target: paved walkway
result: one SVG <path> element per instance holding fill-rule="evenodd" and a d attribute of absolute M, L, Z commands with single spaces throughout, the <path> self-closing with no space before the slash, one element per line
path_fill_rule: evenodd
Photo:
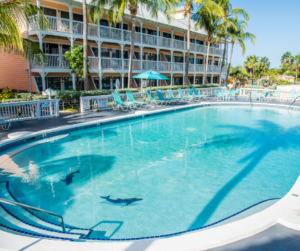
<path fill-rule="evenodd" d="M 131 110 L 126 112 L 117 110 L 117 111 L 113 110 L 109 110 L 96 113 L 91 112 L 89 113 L 77 113 L 73 114 L 63 115 L 62 114 L 58 117 L 39 119 L 17 122 L 12 123 L 12 126 L 9 131 L 0 131 L 0 140 L 6 139 L 8 133 L 11 133 L 25 131 L 32 131 L 34 132 L 53 128 L 66 125 L 72 125 L 103 119 L 111 118 L 119 116 L 126 114 L 133 114 L 137 111 L 157 110 L 166 109 L 172 107 L 176 107 L 183 106 L 187 104 L 191 104 L 192 103 L 183 102 L 175 105 L 174 104 L 170 105 L 157 106 L 153 108 L 138 109 L 131 111 Z M 244 98 L 240 97 L 237 101 L 236 99 L 235 102 L 241 102 L 250 103 Z M 285 103 L 287 102 L 279 102 L 273 101 L 267 103 L 280 104 L 290 104 L 291 102 Z M 213 102 L 223 103 L 225 101 L 217 101 L 212 98 L 210 98 L 206 101 Z M 295 103 L 296 106 L 300 106 L 300 103 Z M 194 103 L 202 103 L 200 102 L 191 102 Z M 229 102 L 233 102 L 232 100 Z"/>
<path fill-rule="evenodd" d="M 293 251 L 300 250 L 300 231 L 296 231 L 285 227 L 279 224 L 276 224 L 268 229 L 251 237 L 242 240 L 220 247 L 212 249 L 209 249 L 209 251 Z"/>

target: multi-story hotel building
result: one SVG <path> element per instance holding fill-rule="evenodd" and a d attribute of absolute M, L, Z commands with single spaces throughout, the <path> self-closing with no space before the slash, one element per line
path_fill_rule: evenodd
<path fill-rule="evenodd" d="M 11 55 L 1 55 L 0 64 L 1 70 L 0 79 L 1 87 L 9 86 L 11 88 L 39 92 L 48 88 L 66 90 L 80 88 L 84 83 L 69 71 L 69 63 L 63 55 L 73 46 L 83 44 L 83 26 L 82 5 L 80 1 L 65 0 L 57 1 L 42 1 L 38 0 L 35 2 L 49 19 L 50 29 L 46 31 L 40 30 L 34 25 L 29 24 L 23 35 L 39 43 L 49 60 L 43 67 L 20 57 Z M 163 14 L 159 14 L 158 19 L 151 17 L 150 13 L 144 6 L 140 6 L 137 17 L 135 39 L 133 70 L 133 75 L 149 70 L 155 70 L 171 79 L 167 81 L 152 81 L 150 85 L 182 85 L 184 81 L 185 65 L 187 50 L 187 19 L 183 17 L 183 8 L 178 8 L 174 16 L 174 20 L 169 23 Z M 131 19 L 128 12 L 124 17 L 122 22 L 113 27 L 110 26 L 105 15 L 98 24 L 88 23 L 88 51 L 90 68 L 89 75 L 89 89 L 113 89 L 118 78 L 123 88 L 128 86 L 128 71 L 131 35 Z M 205 59 L 207 51 L 206 32 L 202 30 L 195 30 L 193 20 L 192 22 L 190 42 L 191 42 L 191 49 L 189 69 L 189 80 L 191 84 L 204 84 Z M 223 53 L 224 46 L 217 43 L 211 46 L 209 53 L 207 82 L 212 83 L 217 83 L 220 76 L 220 64 Z M 140 87 L 140 81 L 136 79 L 132 81 L 132 87 Z"/>

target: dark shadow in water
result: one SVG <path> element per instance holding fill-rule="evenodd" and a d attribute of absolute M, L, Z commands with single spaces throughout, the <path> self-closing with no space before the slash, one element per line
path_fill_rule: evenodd
<path fill-rule="evenodd" d="M 101 221 L 89 229 L 92 229 L 93 231 L 89 238 L 105 238 L 109 239 L 121 228 L 124 223 L 123 221 Z M 104 224 L 118 224 L 118 225 L 114 231 L 108 236 L 105 236 L 106 232 L 107 231 L 100 231 L 94 230 L 96 228 Z"/>
<path fill-rule="evenodd" d="M 287 148 L 295 146 L 299 146 L 300 140 L 300 135 L 293 134 L 291 133 L 299 132 L 300 127 L 295 127 L 287 129 L 269 121 L 263 120 L 260 121 L 261 129 L 255 129 L 248 127 L 231 125 L 229 126 L 221 126 L 223 127 L 227 127 L 231 129 L 235 129 L 236 134 L 238 130 L 242 130 L 247 136 L 251 136 L 255 134 L 257 139 L 253 143 L 258 149 L 243 158 L 238 162 L 243 163 L 250 161 L 244 168 L 220 189 L 211 200 L 199 214 L 194 221 L 190 226 L 189 229 L 193 229 L 198 228 L 206 224 L 220 204 L 233 189 L 254 169 L 267 154 L 279 148 Z M 266 131 L 270 129 L 271 127 L 273 131 Z M 218 139 L 218 143 L 220 143 L 220 139 Z"/>

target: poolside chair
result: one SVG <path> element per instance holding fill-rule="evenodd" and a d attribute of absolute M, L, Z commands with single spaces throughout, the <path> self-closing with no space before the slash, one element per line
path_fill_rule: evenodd
<path fill-rule="evenodd" d="M 195 95 L 189 87 L 187 89 L 189 96 L 195 97 L 193 98 L 195 99 L 199 99 L 200 100 L 201 99 L 201 95 L 196 94 Z"/>
<path fill-rule="evenodd" d="M 184 95 L 184 94 L 181 88 L 178 88 L 178 90 L 180 97 L 184 100 L 191 101 L 195 98 L 192 96 L 188 96 Z"/>
<path fill-rule="evenodd" d="M 259 99 L 259 95 L 258 90 L 253 90 L 252 93 L 247 95 L 247 100 L 250 99 L 250 96 L 252 100 L 256 100 Z"/>
<path fill-rule="evenodd" d="M 195 87 L 192 87 L 192 89 L 195 95 L 197 95 L 202 97 L 203 99 L 207 99 L 208 95 L 198 94 L 200 95 L 198 95 L 197 91 Z"/>
<path fill-rule="evenodd" d="M 296 90 L 292 90 L 288 93 L 290 94 L 285 98 L 286 100 L 286 101 L 290 99 L 294 100 L 295 98 L 295 96 Z"/>
<path fill-rule="evenodd" d="M 117 92 L 113 92 L 113 95 L 116 105 L 117 108 L 121 108 L 123 111 L 127 111 L 129 107 L 131 109 L 136 108 L 136 106 L 132 103 L 123 102 L 121 98 L 119 93 Z"/>
<path fill-rule="evenodd" d="M 273 99 L 277 99 L 281 100 L 280 95 L 281 97 L 281 90 L 276 90 L 273 96 L 271 96 L 269 95 L 267 99 L 267 100 L 271 99 L 269 100 Z"/>
<path fill-rule="evenodd" d="M 10 117 L 6 116 L 0 116 L 0 124 L 2 129 L 5 130 L 9 130 L 9 129 L 11 126 Z"/>
<path fill-rule="evenodd" d="M 155 99 L 153 95 L 153 94 L 154 93 L 149 90 L 147 90 L 147 94 L 151 104 L 159 105 L 163 105 L 162 104 L 167 102 L 164 100 L 159 99 Z"/>
<path fill-rule="evenodd" d="M 215 90 L 215 92 L 217 100 L 218 102 L 218 100 L 223 98 L 223 101 L 225 101 L 225 97 L 226 97 L 224 94 L 224 92 Z"/>
<path fill-rule="evenodd" d="M 270 92 L 265 92 L 265 94 L 261 94 L 259 97 L 259 101 L 263 100 L 266 101 L 268 97 L 269 93 Z"/>
<path fill-rule="evenodd" d="M 131 103 L 136 104 L 137 108 L 139 104 L 140 108 L 144 107 L 143 106 L 147 107 L 148 104 L 149 106 L 148 102 L 136 101 L 132 92 L 131 91 L 127 91 L 126 93 L 128 98 L 128 101 Z"/>
<path fill-rule="evenodd" d="M 159 100 L 163 100 L 167 103 L 166 104 L 168 103 L 175 102 L 177 101 L 174 99 L 168 98 L 164 98 L 163 93 L 162 94 L 161 90 L 156 90 L 156 94 L 157 94 Z"/>
<path fill-rule="evenodd" d="M 169 95 L 171 99 L 177 100 L 178 102 L 182 100 L 184 99 L 181 97 L 175 97 L 173 91 L 171 89 L 167 89 Z"/>

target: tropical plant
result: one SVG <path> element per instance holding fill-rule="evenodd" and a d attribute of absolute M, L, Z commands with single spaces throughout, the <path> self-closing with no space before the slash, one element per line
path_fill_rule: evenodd
<path fill-rule="evenodd" d="M 72 48 L 71 46 L 71 51 L 67 51 L 65 54 L 66 59 L 70 62 L 70 69 L 72 74 L 76 74 L 74 75 L 78 78 L 77 79 L 76 85 L 78 89 L 78 87 L 79 79 L 84 77 L 84 63 L 83 48 L 80 46 L 73 46 Z M 88 67 L 87 70 L 89 73 L 89 64 L 86 66 Z"/>
<path fill-rule="evenodd" d="M 268 57 L 264 57 L 260 58 L 258 70 L 259 76 L 260 79 L 261 75 L 264 75 L 265 72 L 269 70 L 270 65 L 270 61 L 269 61 Z"/>
<path fill-rule="evenodd" d="M 80 96 L 80 92 L 76 91 L 63 91 L 57 90 L 56 93 L 56 98 L 62 101 L 63 111 L 64 109 L 64 103 L 67 102 L 72 108 L 73 110 L 74 106 L 73 101 L 79 98 Z"/>
<path fill-rule="evenodd" d="M 258 70 L 259 64 L 259 57 L 258 57 L 255 55 L 251 55 L 247 57 L 245 63 L 244 61 L 244 66 L 250 73 L 250 79 L 253 81 L 254 72 L 257 68 Z"/>
<path fill-rule="evenodd" d="M 199 8 L 197 12 L 193 15 L 193 19 L 196 23 L 195 22 L 195 27 L 196 29 L 200 29 L 202 28 L 206 30 L 207 34 L 207 42 L 208 44 L 207 49 L 207 53 L 205 65 L 205 72 L 204 76 L 205 84 L 207 81 L 208 61 L 209 55 L 210 44 L 214 44 L 217 38 L 218 33 L 220 32 L 222 28 L 220 22 L 220 18 L 209 10 L 206 5 L 203 5 L 203 6 Z M 186 71 L 188 68 L 188 66 L 186 66 Z M 187 77 L 187 72 L 186 75 Z"/>
<path fill-rule="evenodd" d="M 175 11 L 175 7 L 179 2 L 179 0 L 110 0 L 110 6 L 108 11 L 109 21 L 110 22 L 115 24 L 121 21 L 124 15 L 125 9 L 128 9 L 131 15 L 132 26 L 131 27 L 131 43 L 129 60 L 128 81 L 128 87 L 131 88 L 132 86 L 132 71 L 134 48 L 135 34 L 135 30 L 136 18 L 140 5 L 145 5 L 150 12 L 151 16 L 157 19 L 159 11 L 161 11 L 160 13 L 164 15 L 170 22 L 172 18 L 171 15 Z"/>
<path fill-rule="evenodd" d="M 10 89 L 7 87 L 3 89 L 2 90 L 0 94 L 0 99 L 2 100 L 11 99 L 15 98 L 16 94 Z"/>
<path fill-rule="evenodd" d="M 218 5 L 219 5 L 223 12 L 222 18 L 223 22 L 224 30 L 224 45 L 223 58 L 221 64 L 219 83 L 221 85 L 221 78 L 225 64 L 225 60 L 227 47 L 227 36 L 228 38 L 227 30 L 230 25 L 232 25 L 231 19 L 240 16 L 242 16 L 246 22 L 247 21 L 251 20 L 248 14 L 244 9 L 238 8 L 232 8 L 232 6 L 229 0 L 215 0 Z"/>
<path fill-rule="evenodd" d="M 281 63 L 284 64 L 288 63 L 290 65 L 291 58 L 292 56 L 291 52 L 287 52 L 283 54 L 281 58 Z"/>
<path fill-rule="evenodd" d="M 244 42 L 244 41 L 249 40 L 253 44 L 257 43 L 256 42 L 256 36 L 253 34 L 248 32 L 244 32 L 247 27 L 247 22 L 245 21 L 238 21 L 238 19 L 236 18 L 232 20 L 235 24 L 235 26 L 232 26 L 228 27 L 228 35 L 230 39 L 230 42 L 232 46 L 231 51 L 228 68 L 227 71 L 226 79 L 226 83 L 228 82 L 228 78 L 229 72 L 231 65 L 232 58 L 234 46 L 236 44 L 240 45 L 242 49 L 242 53 L 245 54 L 246 48 Z"/>
<path fill-rule="evenodd" d="M 201 7 L 200 8 L 205 6 L 206 10 L 217 16 L 221 17 L 223 13 L 220 7 L 212 0 L 180 0 L 180 1 L 184 6 L 184 15 L 187 19 L 188 24 L 187 33 L 187 58 L 185 68 L 185 73 L 184 82 L 185 84 L 189 84 L 188 76 L 190 55 L 190 36 L 191 20 L 193 7 L 194 3 Z"/>
<path fill-rule="evenodd" d="M 23 56 L 30 60 L 34 59 L 37 63 L 41 63 L 46 62 L 47 58 L 44 54 L 40 48 L 38 43 L 22 37 L 22 30 L 26 23 L 31 23 L 31 25 L 39 26 L 39 29 L 48 29 L 49 25 L 48 20 L 41 10 L 29 0 L 22 1 L 9 1 L 0 3 L 0 48 L 7 53 L 11 53 Z"/>

